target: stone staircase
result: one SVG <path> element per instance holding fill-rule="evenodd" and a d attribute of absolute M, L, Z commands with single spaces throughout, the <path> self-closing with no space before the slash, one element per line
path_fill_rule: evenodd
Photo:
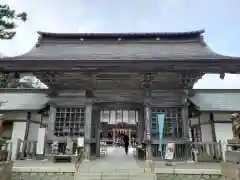
<path fill-rule="evenodd" d="M 145 161 L 143 164 L 137 161 L 134 158 L 131 154 L 127 155 L 125 153 L 123 148 L 117 148 L 113 147 L 115 148 L 111 148 L 111 151 L 108 150 L 108 155 L 102 158 L 98 159 L 94 161 L 87 161 L 81 164 L 78 170 L 79 171 L 75 173 L 75 180 L 156 180 L 156 173 L 151 173 L 149 169 L 146 166 Z"/>
<path fill-rule="evenodd" d="M 157 178 L 156 173 L 142 172 L 77 172 L 75 176 L 75 180 L 157 180 Z"/>

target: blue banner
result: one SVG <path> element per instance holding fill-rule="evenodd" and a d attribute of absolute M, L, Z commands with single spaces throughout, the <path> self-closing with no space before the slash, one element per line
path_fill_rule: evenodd
<path fill-rule="evenodd" d="M 158 128 L 159 132 L 159 151 L 162 151 L 162 145 L 164 130 L 164 126 L 165 114 L 161 113 L 162 114 L 158 114 L 157 117 L 159 129 Z"/>

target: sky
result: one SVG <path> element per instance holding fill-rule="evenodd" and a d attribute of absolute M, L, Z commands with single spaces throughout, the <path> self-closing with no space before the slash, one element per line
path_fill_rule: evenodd
<path fill-rule="evenodd" d="M 240 5 L 240 0 L 147 0 L 123 0 L 119 1 L 107 0 L 18 0 L 0 0 L 1 4 L 7 3 L 18 12 L 24 11 L 28 13 L 28 20 L 17 28 L 17 34 L 12 40 L 4 41 L 0 41 L 0 53 L 5 56 L 13 56 L 22 54 L 28 52 L 35 44 L 38 38 L 37 31 L 74 33 L 79 32 L 134 32 L 178 32 L 205 29 L 204 37 L 206 42 L 212 50 L 223 55 L 240 56 L 240 48 L 239 44 L 240 40 L 240 13 L 239 9 Z M 195 88 L 208 89 L 240 89 L 240 83 L 236 80 L 240 79 L 240 75 L 233 75 L 227 74 L 224 80 L 220 80 L 219 75 L 213 75 L 209 74 L 205 76 L 195 84 Z"/>

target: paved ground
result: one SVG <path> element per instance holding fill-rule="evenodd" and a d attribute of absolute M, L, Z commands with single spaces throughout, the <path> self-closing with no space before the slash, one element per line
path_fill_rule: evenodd
<path fill-rule="evenodd" d="M 80 165 L 80 169 L 87 169 L 85 168 L 92 169 L 89 171 L 97 171 L 100 169 L 108 170 L 107 169 L 111 170 L 116 169 L 136 169 L 140 168 L 139 164 L 138 163 L 133 156 L 133 149 L 131 148 L 129 148 L 129 152 L 127 156 L 125 153 L 124 148 L 120 147 L 110 147 L 112 148 L 108 148 L 108 152 L 107 155 L 106 155 L 101 158 L 94 161 L 84 162 L 84 163 Z"/>
<path fill-rule="evenodd" d="M 96 160 L 83 162 L 80 166 L 79 170 L 82 171 L 94 172 L 113 171 L 139 171 L 148 167 L 145 161 L 141 161 L 137 160 L 133 157 L 133 149 L 131 148 L 129 149 L 129 153 L 127 156 L 124 151 L 124 148 L 120 147 L 108 147 L 108 154 Z M 70 163 L 53 163 L 48 161 L 30 160 L 26 160 L 22 161 L 18 161 L 14 162 L 14 169 L 31 169 L 35 171 L 39 169 L 46 170 L 51 169 L 53 172 L 56 168 L 60 169 L 58 171 L 66 170 L 69 171 L 74 171 L 75 169 L 74 165 Z M 197 164 L 193 163 L 178 163 L 174 166 L 166 166 L 164 162 L 154 162 L 154 168 L 158 171 L 172 170 L 177 169 L 181 169 L 185 171 L 188 170 L 203 170 L 220 171 L 220 163 L 201 163 Z"/>

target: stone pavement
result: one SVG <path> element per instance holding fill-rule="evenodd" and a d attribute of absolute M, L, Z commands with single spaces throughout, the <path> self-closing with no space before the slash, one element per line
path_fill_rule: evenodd
<path fill-rule="evenodd" d="M 85 162 L 80 165 L 79 171 L 82 172 L 145 172 L 149 170 L 145 161 L 141 161 L 134 158 L 133 155 L 133 148 L 129 148 L 129 154 L 125 155 L 124 148 L 120 147 L 109 147 L 108 150 L 108 155 L 99 159 L 92 161 Z M 173 173 L 177 172 L 184 173 L 200 173 L 204 172 L 209 173 L 219 174 L 221 165 L 220 163 L 195 163 L 191 162 L 187 163 L 184 162 L 178 163 L 174 166 L 166 166 L 164 161 L 158 161 L 153 163 L 154 171 L 158 173 Z"/>
<path fill-rule="evenodd" d="M 99 159 L 93 161 L 83 162 L 80 166 L 79 170 L 82 171 L 95 172 L 110 171 L 119 170 L 117 171 L 122 171 L 127 170 L 125 171 L 134 170 L 141 169 L 141 168 L 138 163 L 138 162 L 133 156 L 133 148 L 131 148 L 130 146 L 128 155 L 125 154 L 124 148 L 120 147 L 109 147 L 107 151 L 107 155 L 104 156 Z"/>
<path fill-rule="evenodd" d="M 79 170 L 81 172 L 137 172 L 135 173 L 142 172 L 146 172 L 148 168 L 145 161 L 139 161 L 133 157 L 133 149 L 131 148 L 129 149 L 129 153 L 127 156 L 124 151 L 124 148 L 120 147 L 108 147 L 108 153 L 107 155 L 96 160 L 84 162 L 80 165 Z M 74 164 L 68 163 L 54 163 L 49 161 L 31 160 L 24 160 L 20 161 L 15 161 L 13 167 L 13 171 L 18 172 L 75 172 L 76 170 Z M 193 163 L 179 163 L 175 166 L 166 166 L 164 162 L 158 161 L 160 162 L 154 162 L 154 172 L 159 173 L 191 173 L 201 173 L 203 172 L 212 174 L 220 174 L 220 163 L 201 163 L 197 164 Z"/>

